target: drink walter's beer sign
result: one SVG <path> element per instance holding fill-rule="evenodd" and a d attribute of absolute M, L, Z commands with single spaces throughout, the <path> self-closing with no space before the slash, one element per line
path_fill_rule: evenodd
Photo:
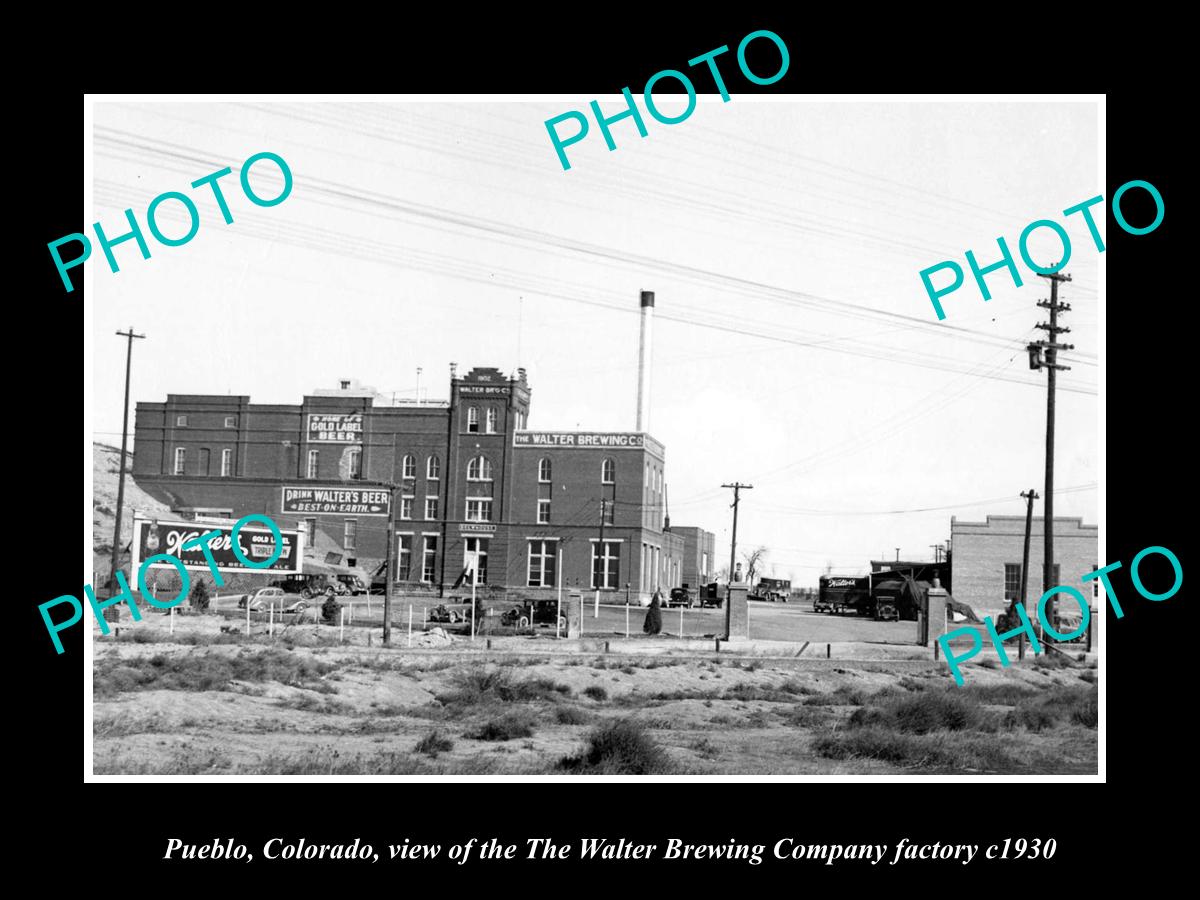
<path fill-rule="evenodd" d="M 363 414 L 359 412 L 345 414 L 314 413 L 307 416 L 307 441 L 315 444 L 330 443 L 355 444 L 363 442 Z"/>

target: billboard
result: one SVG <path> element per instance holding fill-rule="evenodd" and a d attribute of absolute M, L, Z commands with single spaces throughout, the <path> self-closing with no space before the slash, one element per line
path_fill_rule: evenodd
<path fill-rule="evenodd" d="M 363 515 L 377 515 L 386 516 L 390 514 L 391 493 L 388 489 L 365 488 L 301 486 L 283 486 L 280 512 L 300 514 Z"/>
<path fill-rule="evenodd" d="M 302 571 L 303 552 L 302 533 L 296 530 L 280 529 L 283 542 L 282 554 L 270 566 L 257 569 L 243 564 L 234 553 L 231 541 L 234 522 L 213 523 L 135 519 L 131 551 L 131 571 L 135 573 L 140 569 L 141 561 L 157 554 L 169 554 L 180 559 L 187 570 L 211 571 L 202 548 L 198 545 L 186 550 L 183 545 L 207 533 L 219 530 L 220 536 L 210 539 L 208 546 L 218 571 L 233 573 L 258 572 L 276 574 L 296 574 Z M 243 555 L 253 561 L 268 559 L 275 551 L 275 541 L 271 531 L 263 525 L 255 523 L 240 528 L 238 536 Z M 151 564 L 150 568 L 175 569 L 171 562 L 162 561 Z"/>
<path fill-rule="evenodd" d="M 531 447 L 536 446 L 599 449 L 643 448 L 644 444 L 644 435 L 640 433 L 610 432 L 601 433 L 581 432 L 562 433 L 525 431 L 514 433 L 514 447 Z"/>
<path fill-rule="evenodd" d="M 309 443 L 361 443 L 363 439 L 363 414 L 359 412 L 344 414 L 308 414 L 307 439 Z"/>

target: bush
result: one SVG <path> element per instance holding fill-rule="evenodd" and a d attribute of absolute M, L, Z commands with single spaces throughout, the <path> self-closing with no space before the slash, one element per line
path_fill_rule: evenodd
<path fill-rule="evenodd" d="M 657 601 L 652 601 L 645 618 L 643 626 L 644 633 L 651 635 L 656 635 L 662 632 L 662 621 L 661 612 Z"/>
<path fill-rule="evenodd" d="M 1070 711 L 1070 719 L 1072 723 L 1082 725 L 1089 728 L 1098 728 L 1098 705 L 1096 696 L 1092 695 L 1075 704 Z"/>
<path fill-rule="evenodd" d="M 560 769 L 577 774 L 634 775 L 653 775 L 670 773 L 673 767 L 669 758 L 639 724 L 628 718 L 605 723 L 590 732 L 585 750 L 578 756 L 564 758 L 559 765 Z"/>
<path fill-rule="evenodd" d="M 453 741 L 442 735 L 436 728 L 415 744 L 414 752 L 422 753 L 435 759 L 440 752 L 447 752 L 453 749 Z"/>
<path fill-rule="evenodd" d="M 328 595 L 322 604 L 321 611 L 324 621 L 330 624 L 335 624 L 338 622 L 339 612 L 341 606 L 336 600 L 333 595 Z"/>
<path fill-rule="evenodd" d="M 518 713 L 509 713 L 497 719 L 490 720 L 475 731 L 466 733 L 464 736 L 470 739 L 486 741 L 505 741 L 517 738 L 525 738 L 533 736 L 532 720 L 526 715 Z"/>
<path fill-rule="evenodd" d="M 608 699 L 608 694 L 605 688 L 599 685 L 591 685 L 584 689 L 582 693 L 589 698 L 598 701 L 602 701 Z"/>
<path fill-rule="evenodd" d="M 454 689 L 438 697 L 443 704 L 473 705 L 498 702 L 544 701 L 557 702 L 560 696 L 569 694 L 570 686 L 545 678 L 515 679 L 508 668 L 476 667 L 457 672 L 450 681 Z"/>
<path fill-rule="evenodd" d="M 188 601 L 190 606 L 196 611 L 201 612 L 208 609 L 211 601 L 211 596 L 207 583 L 202 577 L 198 577 L 189 594 Z"/>
<path fill-rule="evenodd" d="M 583 710 L 572 706 L 562 706 L 555 709 L 555 719 L 558 724 L 567 725 L 582 725 L 591 721 L 592 716 Z"/>

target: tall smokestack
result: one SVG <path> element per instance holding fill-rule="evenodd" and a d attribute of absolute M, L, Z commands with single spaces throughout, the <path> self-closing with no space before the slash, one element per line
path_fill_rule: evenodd
<path fill-rule="evenodd" d="M 637 432 L 648 431 L 650 418 L 650 398 L 653 310 L 655 303 L 655 296 L 653 291 L 642 291 L 640 297 L 639 375 L 638 379 Z"/>

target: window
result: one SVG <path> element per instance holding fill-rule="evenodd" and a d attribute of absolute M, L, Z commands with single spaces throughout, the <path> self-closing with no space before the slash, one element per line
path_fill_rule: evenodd
<path fill-rule="evenodd" d="M 477 561 L 477 568 L 476 583 L 481 585 L 487 583 L 489 540 L 484 538 L 466 538 L 465 545 L 464 567 L 470 568 L 473 561 Z"/>
<path fill-rule="evenodd" d="M 530 541 L 529 546 L 528 577 L 527 582 L 529 587 L 554 587 L 556 583 L 556 541 Z"/>
<path fill-rule="evenodd" d="M 602 484 L 615 484 L 615 464 L 614 460 L 610 458 L 605 458 L 602 463 Z"/>
<path fill-rule="evenodd" d="M 492 503 L 491 499 L 473 498 L 467 499 L 466 516 L 466 521 L 473 521 L 486 522 L 491 521 Z"/>
<path fill-rule="evenodd" d="M 551 500 L 545 499 L 543 500 L 538 500 L 537 513 L 537 524 L 550 524 Z"/>
<path fill-rule="evenodd" d="M 526 414 L 522 411 L 517 411 L 516 416 L 516 430 L 524 430 L 526 426 Z"/>
<path fill-rule="evenodd" d="M 224 416 L 224 428 L 237 428 L 237 416 Z"/>
<path fill-rule="evenodd" d="M 349 449 L 348 456 L 348 461 L 349 477 L 352 479 L 362 479 L 362 449 L 357 447 Z"/>
<path fill-rule="evenodd" d="M 436 456 L 431 456 L 427 458 L 427 473 L 426 478 L 429 480 L 438 480 L 440 477 L 440 459 Z"/>
<path fill-rule="evenodd" d="M 188 415 L 178 415 L 176 418 L 176 427 L 188 427 Z"/>
<path fill-rule="evenodd" d="M 496 432 L 498 417 L 498 410 L 494 407 L 486 407 L 486 433 L 491 434 Z"/>
<path fill-rule="evenodd" d="M 436 567 L 437 541 L 437 536 L 428 535 L 424 537 L 424 543 L 421 581 L 427 583 L 433 583 L 435 579 Z"/>
<path fill-rule="evenodd" d="M 308 547 L 312 547 L 315 543 L 316 531 L 316 519 L 311 517 L 303 519 L 303 527 L 305 538 L 305 542 Z"/>
<path fill-rule="evenodd" d="M 221 471 L 220 473 L 222 477 L 230 477 L 233 473 L 233 451 L 229 448 L 222 449 L 221 464 Z"/>
<path fill-rule="evenodd" d="M 414 456 L 410 454 L 406 454 L 402 460 L 402 479 L 415 479 L 416 475 L 416 460 Z"/>
<path fill-rule="evenodd" d="M 617 589 L 619 580 L 619 543 L 605 541 L 602 546 L 598 540 L 591 543 L 592 551 L 592 575 L 591 588 Z"/>
<path fill-rule="evenodd" d="M 343 546 L 346 551 L 356 551 L 357 520 L 352 519 L 347 519 L 344 524 L 344 533 Z"/>
<path fill-rule="evenodd" d="M 400 499 L 399 518 L 403 520 L 412 520 L 413 500 L 414 498 L 410 496 L 402 496 Z"/>
<path fill-rule="evenodd" d="M 184 474 L 186 455 L 186 449 L 182 447 L 175 448 L 174 459 L 174 464 L 173 473 L 177 475 Z"/>
<path fill-rule="evenodd" d="M 424 516 L 426 520 L 437 520 L 439 517 L 439 502 L 438 497 L 434 496 L 425 498 L 425 505 Z"/>
<path fill-rule="evenodd" d="M 1004 596 L 1005 600 L 1019 599 L 1021 595 L 1021 564 L 1004 564 Z"/>
<path fill-rule="evenodd" d="M 538 481 L 542 483 L 549 483 L 551 480 L 552 468 L 550 459 L 544 458 L 538 462 Z"/>
<path fill-rule="evenodd" d="M 407 534 L 397 535 L 397 569 L 396 580 L 401 581 L 408 581 L 411 577 L 411 563 L 413 536 Z"/>
<path fill-rule="evenodd" d="M 479 433 L 479 409 L 473 406 L 468 408 L 467 413 L 467 431 L 470 433 Z"/>
<path fill-rule="evenodd" d="M 492 481 L 492 469 L 490 461 L 485 456 L 479 456 L 471 459 L 468 464 L 467 475 L 467 481 Z"/>
<path fill-rule="evenodd" d="M 307 456 L 306 477 L 310 479 L 314 479 L 318 477 L 319 467 L 319 451 L 315 449 L 309 449 Z"/>

